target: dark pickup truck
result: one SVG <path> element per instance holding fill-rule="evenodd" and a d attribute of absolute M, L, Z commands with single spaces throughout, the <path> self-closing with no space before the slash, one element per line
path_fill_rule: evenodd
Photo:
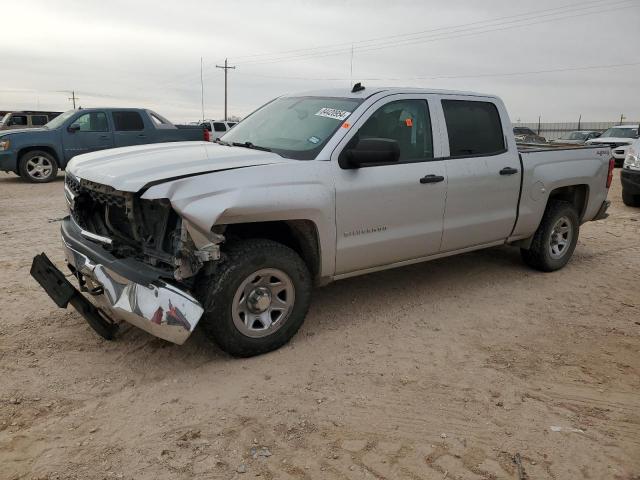
<path fill-rule="evenodd" d="M 141 109 L 92 108 L 67 111 L 46 124 L 43 128 L 0 131 L 0 171 L 13 172 L 30 182 L 40 183 L 49 182 L 55 178 L 59 169 L 64 169 L 71 158 L 81 154 L 111 148 L 155 143 L 209 140 L 209 133 L 202 126 L 178 127 L 151 110 Z"/>

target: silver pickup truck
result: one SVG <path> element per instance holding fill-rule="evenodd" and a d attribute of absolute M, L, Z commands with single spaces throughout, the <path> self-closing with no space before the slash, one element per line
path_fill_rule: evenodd
<path fill-rule="evenodd" d="M 181 345 L 201 322 L 207 335 L 232 356 L 250 356 L 276 349 L 288 341 L 301 326 L 310 304 L 312 287 L 340 279 L 507 243 L 521 249 L 523 262 L 540 271 L 555 271 L 568 263 L 576 245 L 581 223 L 606 217 L 613 164 L 609 148 L 596 147 L 529 149 L 518 151 L 509 118 L 501 99 L 490 95 L 421 89 L 366 89 L 357 83 L 353 89 L 320 91 L 280 97 L 261 107 L 215 143 L 170 143 L 122 148 L 78 156 L 68 164 L 64 189 L 70 213 L 60 227 L 68 268 L 78 280 L 80 291 L 42 254 L 35 258 L 30 272 L 61 308 L 71 303 L 100 335 L 113 339 L 119 322 L 127 321 L 161 338 Z"/>

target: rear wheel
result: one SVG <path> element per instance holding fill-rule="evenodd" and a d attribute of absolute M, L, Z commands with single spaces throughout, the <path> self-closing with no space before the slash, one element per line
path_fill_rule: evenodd
<path fill-rule="evenodd" d="M 534 235 L 532 243 L 528 250 L 521 249 L 522 258 L 526 264 L 536 269 L 547 272 L 558 270 L 566 265 L 570 259 L 577 243 L 579 232 L 579 224 L 578 215 L 574 206 L 568 202 L 560 201 L 553 201 L 548 205 L 541 222 Z"/>
<path fill-rule="evenodd" d="M 44 183 L 52 181 L 57 175 L 58 169 L 58 164 L 54 157 L 49 153 L 44 151 L 35 150 L 25 153 L 20 159 L 18 172 L 21 177 L 29 182 L 38 183 Z"/>
<path fill-rule="evenodd" d="M 628 193 L 623 190 L 622 193 L 622 199 L 624 204 L 631 207 L 640 207 L 640 195 L 633 195 L 629 193 Z"/>
<path fill-rule="evenodd" d="M 288 247 L 273 241 L 264 239 L 241 240 L 229 245 L 225 255 L 211 275 L 200 278 L 198 284 L 198 296 L 203 303 L 205 311 L 201 322 L 207 336 L 228 353 L 235 356 L 248 357 L 274 350 L 288 342 L 302 325 L 309 307 L 312 284 L 311 277 L 306 265 L 297 253 Z"/>

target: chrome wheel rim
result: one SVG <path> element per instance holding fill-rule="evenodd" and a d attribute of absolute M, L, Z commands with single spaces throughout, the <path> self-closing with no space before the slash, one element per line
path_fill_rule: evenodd
<path fill-rule="evenodd" d="M 567 252 L 572 240 L 573 232 L 572 225 L 568 217 L 564 216 L 559 218 L 552 230 L 549 242 L 549 253 L 552 259 L 557 259 L 562 258 Z"/>
<path fill-rule="evenodd" d="M 233 299 L 232 308 L 232 315 L 234 324 L 241 333 L 252 338 L 261 338 L 272 334 L 285 324 L 293 308 L 295 300 L 295 289 L 291 278 L 281 270 L 271 268 L 259 270 L 246 277 L 237 289 Z"/>
<path fill-rule="evenodd" d="M 53 166 L 50 160 L 43 156 L 35 156 L 26 161 L 26 169 L 29 176 L 35 179 L 43 179 L 47 178 L 51 175 L 53 170 Z"/>

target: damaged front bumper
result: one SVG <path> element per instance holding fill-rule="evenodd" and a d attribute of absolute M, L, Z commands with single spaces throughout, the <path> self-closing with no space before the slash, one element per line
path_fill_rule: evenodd
<path fill-rule="evenodd" d="M 118 259 L 112 256 L 98 244 L 82 236 L 82 229 L 68 216 L 63 221 L 61 229 L 64 252 L 68 266 L 79 280 L 81 289 L 98 309 L 100 314 L 115 323 L 125 321 L 158 337 L 177 344 L 183 344 L 196 327 L 203 312 L 201 304 L 190 294 L 160 279 L 160 272 L 140 262 L 130 259 Z M 54 300 L 59 304 L 41 280 L 36 278 Z"/>

